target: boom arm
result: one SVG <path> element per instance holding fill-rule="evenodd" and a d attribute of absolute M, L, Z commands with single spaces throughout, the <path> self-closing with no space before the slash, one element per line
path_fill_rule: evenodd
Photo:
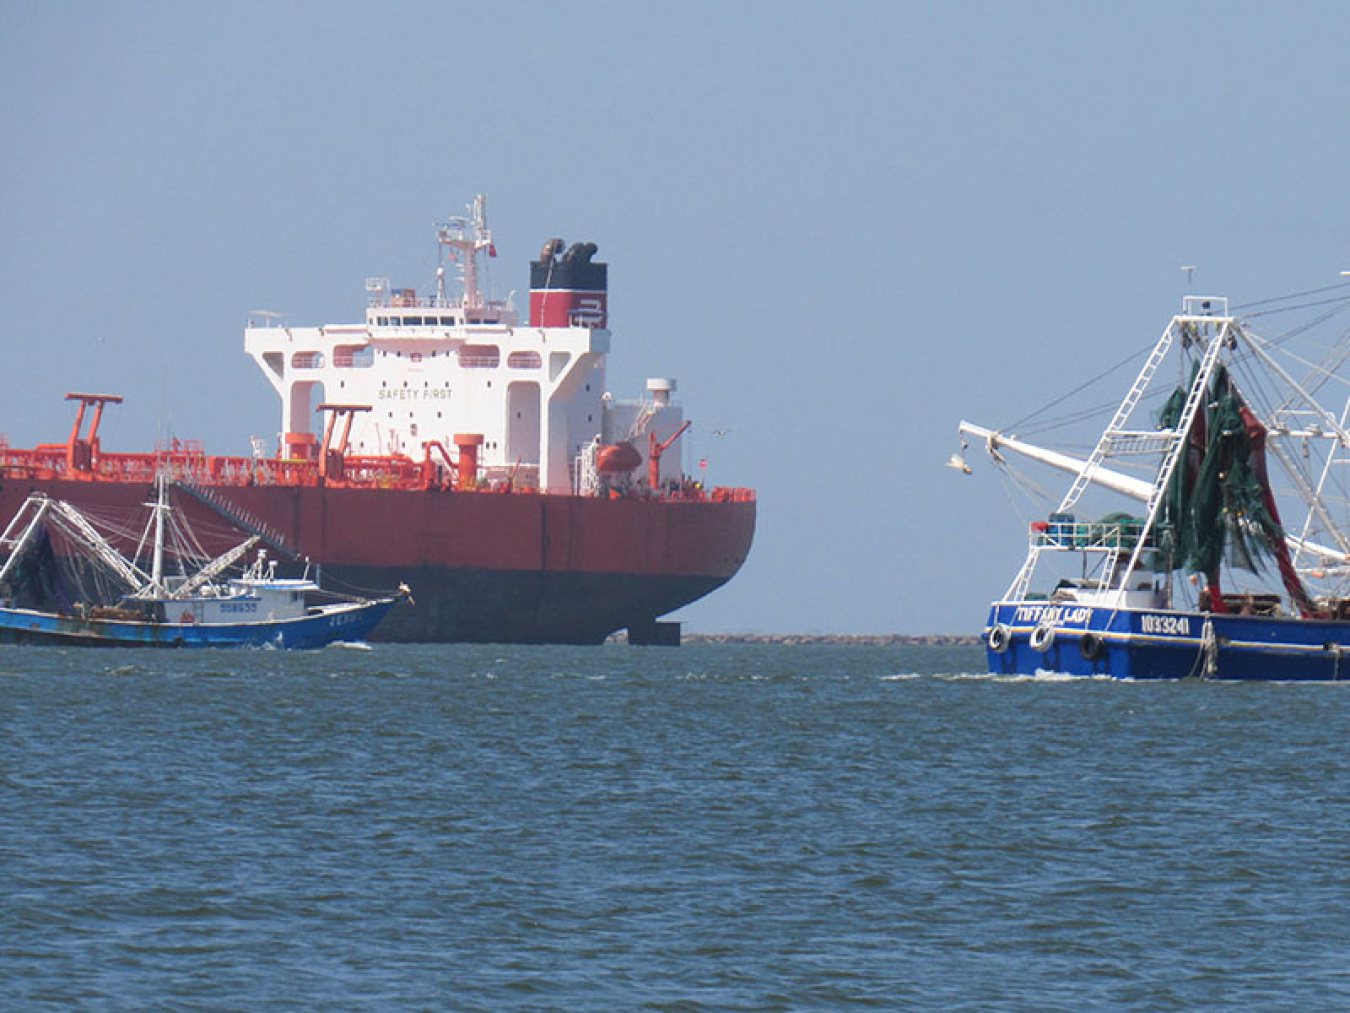
<path fill-rule="evenodd" d="M 1033 445 L 992 430 L 962 420 L 959 426 L 960 433 L 985 441 L 987 450 L 993 455 L 997 450 L 1005 448 L 1029 458 L 1074 475 L 1082 474 L 1087 462 L 1073 457 Z M 1153 485 L 1140 479 L 1098 466 L 1092 477 L 1092 481 L 1107 488 L 1140 501 L 1147 502 Z"/>
<path fill-rule="evenodd" d="M 175 590 L 173 597 L 184 598 L 189 596 L 219 573 L 224 571 L 260 541 L 259 536 L 253 536 L 211 561 L 197 573 Z"/>

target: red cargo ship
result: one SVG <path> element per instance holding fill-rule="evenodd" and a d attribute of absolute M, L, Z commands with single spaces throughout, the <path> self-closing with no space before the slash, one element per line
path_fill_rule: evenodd
<path fill-rule="evenodd" d="M 251 457 L 208 456 L 195 441 L 178 441 L 149 453 L 104 452 L 98 434 L 101 415 L 117 395 L 69 394 L 79 407 L 68 440 L 24 450 L 0 446 L 0 515 L 12 516 L 31 492 L 39 490 L 104 518 L 131 517 L 144 508 L 157 474 L 171 479 L 174 504 L 210 551 L 222 551 L 245 533 L 257 535 L 282 556 L 321 564 L 326 584 L 367 591 L 411 584 L 418 604 L 392 613 L 377 632 L 381 640 L 593 644 L 622 629 L 633 643 L 678 643 L 680 625 L 659 618 L 715 590 L 740 570 L 753 539 L 756 505 L 751 489 L 703 487 L 682 469 L 680 437 L 688 428 L 669 379 L 649 379 L 646 399 L 617 401 L 604 388 L 608 344 L 607 265 L 594 260 L 595 244 L 550 240 L 531 267 L 530 320 L 521 325 L 509 301 L 492 300 L 479 289 L 480 257 L 495 255 L 481 195 L 466 215 L 438 225 L 439 247 L 459 269 L 462 296 L 447 295 L 443 265 L 430 297 L 368 278 L 366 320 L 357 324 L 290 328 L 275 314 L 255 314 L 244 343 L 282 399 L 282 438 L 274 457 L 255 438 Z"/>

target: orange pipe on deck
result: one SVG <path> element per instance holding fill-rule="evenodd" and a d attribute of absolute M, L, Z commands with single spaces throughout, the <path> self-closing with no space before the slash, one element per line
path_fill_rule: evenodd
<path fill-rule="evenodd" d="M 478 461 L 478 449 L 484 439 L 483 434 L 454 434 L 454 441 L 459 452 L 459 462 L 457 468 L 457 488 L 462 491 L 474 488 L 477 479 Z"/>

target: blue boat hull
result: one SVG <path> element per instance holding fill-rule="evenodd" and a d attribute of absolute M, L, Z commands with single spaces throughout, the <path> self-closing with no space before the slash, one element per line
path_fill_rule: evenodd
<path fill-rule="evenodd" d="M 314 649 L 339 641 L 364 641 L 395 602 L 395 598 L 361 603 L 346 609 L 289 619 L 227 624 L 187 624 L 73 617 L 13 608 L 0 608 L 0 643 L 9 643 L 107 647 L 239 648 L 271 647 L 289 649 Z"/>
<path fill-rule="evenodd" d="M 1056 605 L 1042 602 L 999 602 L 992 605 L 985 636 L 989 671 L 996 674 L 1032 675 L 1048 672 L 1133 679 L 1178 679 L 1191 677 L 1229 680 L 1334 681 L 1350 678 L 1350 621 L 1314 620 L 1286 617 L 1200 613 L 1155 609 L 1120 609 L 1072 604 Z M 1059 610 L 1050 619 L 1045 618 L 1045 609 Z"/>

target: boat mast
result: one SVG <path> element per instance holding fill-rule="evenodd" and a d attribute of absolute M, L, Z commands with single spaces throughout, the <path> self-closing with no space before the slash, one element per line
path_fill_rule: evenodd
<path fill-rule="evenodd" d="M 163 593 L 163 561 L 164 515 L 168 508 L 166 496 L 166 478 L 162 474 L 157 477 L 157 499 L 153 507 L 154 512 L 155 532 L 150 591 L 154 594 Z"/>
<path fill-rule="evenodd" d="M 1163 495 L 1183 451 L 1194 419 L 1201 406 L 1221 351 L 1236 325 L 1232 317 L 1193 313 L 1191 308 L 1207 310 L 1212 303 L 1219 302 L 1226 313 L 1226 300 L 1186 298 L 1182 313 L 1174 317 L 1158 340 L 1145 363 L 1086 462 L 1079 468 L 1072 468 L 1075 477 L 1055 512 L 1066 513 L 1075 505 L 1090 483 L 1106 484 L 1103 463 L 1111 454 L 1164 452 L 1160 468 L 1151 486 L 1140 483 L 1147 491 L 1145 525 L 1124 572 L 1128 575 L 1138 563 L 1161 508 Z M 1167 431 L 1125 429 L 1178 335 L 1183 338 L 1183 347 L 1194 345 L 1205 349 L 1175 428 Z M 1005 600 L 1021 600 L 1027 594 L 1042 548 L 1033 540 L 1023 564 L 1005 593 Z M 1114 574 L 1103 574 L 1104 585 Z M 1138 492 L 1118 489 L 1134 496 Z"/>
<path fill-rule="evenodd" d="M 455 217 L 437 225 L 437 237 L 440 244 L 451 251 L 451 256 L 460 264 L 460 276 L 464 292 L 462 305 L 466 308 L 479 309 L 485 305 L 478 283 L 477 253 L 485 249 L 491 256 L 496 254 L 491 232 L 486 223 L 486 195 L 477 194 L 471 207 L 469 217 Z M 443 276 L 438 271 L 438 295 L 443 296 Z"/>
<path fill-rule="evenodd" d="M 1196 344 L 1208 343 L 1195 375 L 1180 417 L 1171 433 L 1171 438 L 1149 497 L 1144 527 L 1123 573 L 1128 576 L 1141 560 L 1150 534 L 1154 531 L 1168 485 L 1183 453 L 1195 418 L 1208 396 L 1209 386 L 1222 349 L 1232 342 L 1234 334 L 1240 331 L 1235 318 L 1224 316 L 1220 317 L 1183 315 L 1174 318 L 1172 326 L 1178 328 Z M 1217 328 L 1217 332 L 1210 335 L 1211 326 Z M 1188 298 L 1185 304 L 1188 308 L 1192 300 Z M 1226 311 L 1227 301 L 1221 300 Z M 1204 305 L 1209 306 L 1209 300 L 1204 300 Z"/>
<path fill-rule="evenodd" d="M 52 503 L 43 494 L 32 494 L 28 499 L 0 537 L 0 546 L 9 548 L 8 558 L 0 569 L 0 584 L 5 581 L 38 529 L 43 518 Z M 17 537 L 13 537 L 13 532 L 19 525 L 21 517 L 31 508 L 33 515 L 24 528 L 23 533 Z"/>
<path fill-rule="evenodd" d="M 1183 312 L 1171 319 L 1090 455 L 1084 462 L 1040 450 L 963 423 L 960 431 L 986 440 L 991 449 L 1001 445 L 1027 454 L 1073 474 L 1074 479 L 1055 512 L 1068 513 L 1091 483 L 1103 485 L 1146 502 L 1145 525 L 1123 572 L 1128 575 L 1139 564 L 1162 507 L 1164 493 L 1182 455 L 1191 426 L 1203 403 L 1222 351 L 1241 331 L 1236 319 L 1227 315 L 1227 299 L 1189 296 L 1183 302 Z M 1204 348 L 1175 429 L 1166 430 L 1126 428 L 1178 336 L 1184 348 Z M 1125 454 L 1159 453 L 1163 455 L 1157 474 L 1151 484 L 1112 471 L 1102 466 L 1108 457 Z M 1005 592 L 1004 600 L 1020 600 L 1026 596 L 1043 547 L 1033 539 L 1021 568 Z M 1118 560 L 1114 559 L 1103 574 L 1103 586 L 1112 585 Z"/>
<path fill-rule="evenodd" d="M 1318 481 L 1312 493 L 1311 503 L 1316 505 L 1305 515 L 1300 541 L 1307 539 L 1311 533 L 1314 518 L 1322 521 L 1324 525 L 1349 554 L 1350 550 L 1344 544 L 1345 540 L 1336 525 L 1329 523 L 1323 503 L 1323 490 L 1335 464 L 1341 459 L 1337 457 L 1334 447 L 1324 461 Z M 1340 425 L 1343 430 L 1350 421 L 1350 399 L 1348 399 L 1340 418 Z M 1294 564 L 1297 565 L 1303 546 L 1298 544 L 1293 555 Z M 1296 471 L 1286 461 L 1281 457 L 1287 471 Z M 1283 454 L 1282 448 L 1276 448 L 1278 456 Z M 1341 442 L 1340 449 L 1345 449 L 1345 445 Z"/>

